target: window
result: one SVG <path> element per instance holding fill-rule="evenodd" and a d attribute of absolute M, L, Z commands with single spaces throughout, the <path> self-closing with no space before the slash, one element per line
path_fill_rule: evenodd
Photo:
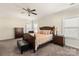
<path fill-rule="evenodd" d="M 79 17 L 73 17 L 71 18 L 67 18 L 63 20 L 63 30 L 65 37 L 77 39 L 79 39 Z"/>
<path fill-rule="evenodd" d="M 79 17 L 70 17 L 72 18 L 67 18 L 63 20 L 63 33 L 65 37 L 65 45 L 70 46 L 77 48 L 79 48 Z"/>
<path fill-rule="evenodd" d="M 37 28 L 38 24 L 37 25 L 37 20 L 33 20 L 31 21 L 27 24 L 26 24 L 25 28 L 25 32 L 32 31 L 37 32 Z"/>

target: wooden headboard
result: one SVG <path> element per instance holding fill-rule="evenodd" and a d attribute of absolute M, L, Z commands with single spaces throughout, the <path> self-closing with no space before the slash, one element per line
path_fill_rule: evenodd
<path fill-rule="evenodd" d="M 52 27 L 48 26 L 44 26 L 39 28 L 41 30 L 49 30 L 53 31 L 53 35 L 55 35 L 55 26 Z"/>
<path fill-rule="evenodd" d="M 53 27 L 48 26 L 47 26 L 40 27 L 40 30 L 54 30 L 55 29 L 54 25 Z"/>

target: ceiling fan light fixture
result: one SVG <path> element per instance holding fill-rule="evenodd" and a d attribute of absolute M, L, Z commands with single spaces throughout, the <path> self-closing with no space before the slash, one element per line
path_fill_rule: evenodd
<path fill-rule="evenodd" d="M 26 9 L 27 8 L 22 8 L 25 12 L 26 10 L 29 17 L 31 13 L 32 14 L 36 15 L 38 14 L 33 12 L 36 11 L 36 9 L 32 9 L 32 10 L 28 8 Z"/>

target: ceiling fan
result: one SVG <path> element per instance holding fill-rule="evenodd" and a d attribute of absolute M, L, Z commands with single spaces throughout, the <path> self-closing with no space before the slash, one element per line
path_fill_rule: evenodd
<path fill-rule="evenodd" d="M 31 13 L 32 14 L 36 15 L 38 14 L 33 12 L 36 11 L 36 9 L 32 9 L 32 10 L 29 8 L 25 9 L 27 8 L 22 8 L 23 10 L 27 12 L 27 13 L 29 17 Z M 25 12 L 24 11 L 24 13 L 25 13 Z"/>

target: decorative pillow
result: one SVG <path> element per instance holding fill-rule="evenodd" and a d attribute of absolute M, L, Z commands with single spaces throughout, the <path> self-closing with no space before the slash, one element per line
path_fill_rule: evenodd
<path fill-rule="evenodd" d="M 38 34 L 47 34 L 45 35 L 51 34 L 54 32 L 50 30 L 40 30 L 39 29 Z"/>
<path fill-rule="evenodd" d="M 47 35 L 50 34 L 50 30 L 45 30 L 45 32 Z"/>
<path fill-rule="evenodd" d="M 45 33 L 41 30 L 40 29 L 40 34 L 44 34 Z"/>
<path fill-rule="evenodd" d="M 47 34 L 46 35 L 50 34 L 50 30 L 42 30 L 43 34 Z"/>
<path fill-rule="evenodd" d="M 44 31 L 40 30 L 36 33 L 41 34 L 43 34 L 43 32 Z"/>

